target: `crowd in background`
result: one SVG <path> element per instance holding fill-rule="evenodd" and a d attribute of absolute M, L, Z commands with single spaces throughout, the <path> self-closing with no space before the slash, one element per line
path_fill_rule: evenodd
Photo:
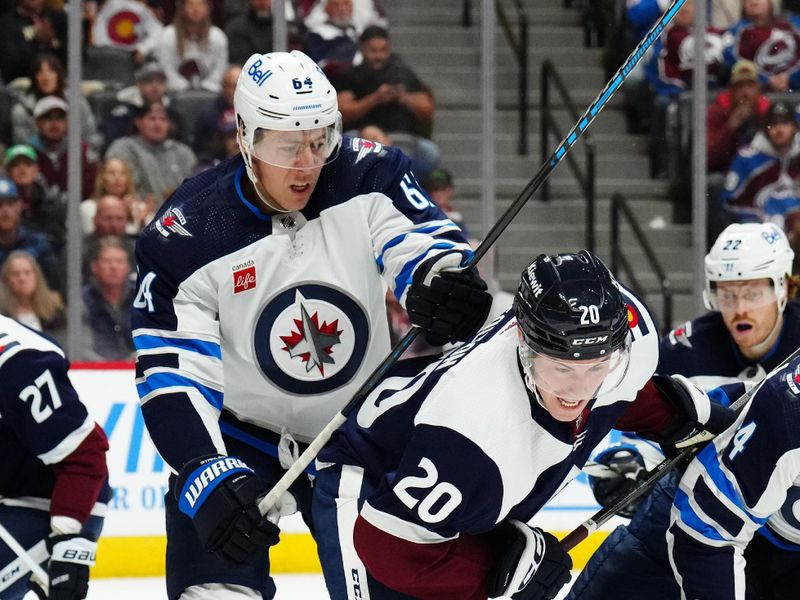
<path fill-rule="evenodd" d="M 66 298 L 65 264 L 66 218 L 70 195 L 67 189 L 67 18 L 64 3 L 56 0 L 14 0 L 0 3 L 0 196 L 0 311 L 64 342 L 66 302 L 81 302 L 83 325 L 77 360 L 129 360 L 134 355 L 130 333 L 130 308 L 134 293 L 133 256 L 137 234 L 155 217 L 161 204 L 183 180 L 239 153 L 232 97 L 242 64 L 252 54 L 272 51 L 273 21 L 271 0 L 83 1 L 83 78 L 80 98 L 81 156 L 82 293 L 79 299 Z M 435 104 L 431 90 L 399 56 L 392 52 L 389 22 L 375 0 L 286 0 L 285 5 L 289 49 L 302 49 L 318 63 L 336 86 L 345 133 L 400 147 L 411 157 L 417 178 L 441 199 L 443 210 L 464 224 L 452 205 L 453 185 L 451 173 L 439 168 L 439 149 L 432 139 Z M 401 318 L 389 318 L 399 336 L 408 324 Z M 396 316 L 392 303 L 387 312 Z"/>

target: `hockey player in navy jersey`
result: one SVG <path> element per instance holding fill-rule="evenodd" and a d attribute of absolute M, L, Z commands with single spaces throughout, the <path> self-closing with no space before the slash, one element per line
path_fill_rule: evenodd
<path fill-rule="evenodd" d="M 518 600 L 552 599 L 570 576 L 571 559 L 552 535 L 527 524 L 558 491 L 577 475 L 593 449 L 614 425 L 630 427 L 668 446 L 701 427 L 719 431 L 734 420 L 728 409 L 711 405 L 707 396 L 682 377 L 651 378 L 658 359 L 658 331 L 646 307 L 613 279 L 604 265 L 588 251 L 575 254 L 541 255 L 525 270 L 512 309 L 477 334 L 473 339 L 442 358 L 409 360 L 397 367 L 349 418 L 319 455 L 313 515 L 323 572 L 332 598 L 475 600 L 505 595 Z"/>
<path fill-rule="evenodd" d="M 294 461 L 304 444 L 309 443 L 346 403 L 390 350 L 384 294 L 388 286 L 432 345 L 469 338 L 484 322 L 492 301 L 484 283 L 473 271 L 461 271 L 472 251 L 458 228 L 427 198 L 410 169 L 411 162 L 401 151 L 364 140 L 343 138 L 335 90 L 312 60 L 302 53 L 253 54 L 241 71 L 234 97 L 241 154 L 183 183 L 140 237 L 136 251 L 139 279 L 133 314 L 133 335 L 137 353 L 137 385 L 148 430 L 158 450 L 174 471 L 166 501 L 167 529 L 167 587 L 170 600 L 273 598 L 266 548 L 278 542 L 278 528 L 259 514 L 256 503 Z M 299 509 L 310 523 L 311 480 L 301 477 L 276 507 L 273 517 Z"/>
<path fill-rule="evenodd" d="M 0 523 L 35 563 L 40 563 L 49 576 L 50 590 L 31 574 L 26 562 L 0 539 L 0 599 L 19 600 L 25 595 L 28 585 L 42 600 L 77 600 L 85 598 L 88 590 L 89 568 L 94 563 L 97 539 L 100 533 L 110 493 L 105 455 L 108 445 L 104 432 L 89 416 L 68 378 L 69 363 L 60 348 L 49 339 L 5 316 L 0 316 L 0 482 Z"/>
<path fill-rule="evenodd" d="M 680 597 L 694 600 L 795 599 L 800 592 L 800 523 L 797 506 L 800 494 L 800 360 L 795 358 L 787 367 L 768 377 L 741 413 L 735 424 L 700 452 L 688 467 L 676 492 L 667 539 L 671 563 L 680 586 Z"/>
<path fill-rule="evenodd" d="M 794 254 L 783 231 L 774 224 L 731 224 L 719 236 L 705 259 L 706 287 L 704 295 L 709 312 L 676 328 L 661 340 L 658 373 L 663 374 L 681 374 L 704 390 L 743 381 L 759 382 L 800 346 L 800 305 L 789 301 L 798 286 L 790 275 Z M 618 526 L 596 551 L 568 594 L 568 600 L 604 600 L 612 596 L 621 600 L 637 600 L 646 585 L 651 600 L 679 600 L 680 592 L 670 566 L 665 535 L 680 474 L 676 472 L 666 476 L 641 503 L 629 524 Z M 664 458 L 643 441 L 633 439 L 631 443 L 605 449 L 596 459 L 618 471 L 617 476 L 590 477 L 595 497 L 604 505 L 612 504 L 635 484 L 635 479 L 624 476 L 647 463 L 647 467 Z M 766 558 L 774 559 L 774 552 L 762 552 L 769 543 L 759 535 L 745 552 L 749 570 Z M 748 578 L 749 583 L 769 584 L 762 579 Z"/>

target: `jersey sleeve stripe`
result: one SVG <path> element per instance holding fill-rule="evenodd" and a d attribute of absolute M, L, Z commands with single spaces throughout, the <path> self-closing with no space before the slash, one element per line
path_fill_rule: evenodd
<path fill-rule="evenodd" d="M 706 484 L 703 478 L 697 478 L 692 489 L 692 494 L 694 499 L 701 511 L 707 515 L 717 524 L 724 529 L 728 535 L 735 538 L 740 535 L 745 524 L 744 520 L 729 510 L 716 497 Z"/>
<path fill-rule="evenodd" d="M 46 464 L 53 464 L 61 461 L 72 453 L 87 437 L 94 429 L 95 423 L 88 415 L 83 423 L 76 429 L 68 435 L 55 447 L 44 453 L 37 455 L 40 460 Z"/>
<path fill-rule="evenodd" d="M 277 459 L 279 458 L 278 449 L 276 445 L 260 439 L 246 432 L 242 431 L 229 423 L 220 420 L 219 426 L 221 432 L 231 438 L 236 439 L 254 448 L 267 455 Z M 304 471 L 313 476 L 317 476 L 317 470 L 312 462 Z"/>
<path fill-rule="evenodd" d="M 159 372 L 150 375 L 143 381 L 137 382 L 136 386 L 142 403 L 144 403 L 154 396 L 168 391 L 173 392 L 187 388 L 196 389 L 206 400 L 209 404 L 218 410 L 222 410 L 224 393 L 211 388 L 196 381 L 186 376 L 171 372 Z"/>
<path fill-rule="evenodd" d="M 745 516 L 755 523 L 762 525 L 767 521 L 767 518 L 760 518 L 754 515 L 751 511 L 744 503 L 739 493 L 736 489 L 734 485 L 726 475 L 717 455 L 716 448 L 713 444 L 709 444 L 704 450 L 699 453 L 695 460 L 699 462 L 707 475 L 708 483 L 718 490 L 718 494 L 723 496 Z"/>
<path fill-rule="evenodd" d="M 680 521 L 683 525 L 692 529 L 708 540 L 713 540 L 719 542 L 723 542 L 727 540 L 710 524 L 705 521 L 700 517 L 692 506 L 690 498 L 682 489 L 678 489 L 675 496 L 674 505 L 678 512 Z"/>
<path fill-rule="evenodd" d="M 424 253 L 407 262 L 395 279 L 395 288 L 394 292 L 396 298 L 400 299 L 404 294 L 411 281 L 414 270 L 419 263 L 426 259 L 430 251 L 438 249 L 451 249 L 455 248 L 455 244 L 448 242 L 437 242 L 428 247 Z M 469 254 L 471 257 L 471 250 Z"/>
<path fill-rule="evenodd" d="M 408 541 L 416 543 L 428 543 L 433 544 L 455 539 L 459 536 L 445 537 L 431 531 L 415 523 L 410 522 L 380 510 L 376 509 L 370 505 L 369 501 L 366 501 L 361 509 L 360 516 L 373 526 L 395 537 Z"/>
<path fill-rule="evenodd" d="M 764 537 L 777 547 L 783 550 L 794 552 L 800 551 L 800 545 L 794 544 L 780 537 L 769 528 L 766 524 L 765 526 L 758 530 L 758 533 Z"/>
<path fill-rule="evenodd" d="M 450 227 L 445 227 L 438 225 L 416 229 L 396 236 L 384 245 L 379 256 L 377 257 L 376 261 L 382 272 L 384 268 L 384 258 L 386 253 L 393 248 L 401 244 L 410 234 L 428 234 L 434 237 L 438 234 L 445 234 L 449 232 L 458 232 L 460 235 L 460 230 L 456 227 L 454 223 L 450 222 Z M 455 239 L 453 244 L 464 244 L 460 239 Z M 437 231 L 437 234 L 432 233 Z"/>
<path fill-rule="evenodd" d="M 165 348 L 172 349 L 172 348 L 188 350 L 200 354 L 218 359 L 222 359 L 220 345 L 217 343 L 196 339 L 166 337 L 162 337 L 151 335 L 137 335 L 133 339 L 137 352 L 143 352 Z"/>

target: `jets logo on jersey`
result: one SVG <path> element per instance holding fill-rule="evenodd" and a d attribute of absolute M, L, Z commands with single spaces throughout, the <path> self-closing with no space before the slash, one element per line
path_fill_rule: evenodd
<path fill-rule="evenodd" d="M 800 365 L 794 371 L 787 374 L 785 378 L 789 388 L 796 395 L 800 395 L 800 376 Z"/>
<path fill-rule="evenodd" d="M 258 318 L 254 332 L 254 346 L 258 365 L 264 376 L 277 386 L 290 393 L 306 395 L 328 392 L 348 383 L 357 372 L 363 360 L 369 338 L 369 323 L 365 311 L 355 299 L 338 289 L 317 283 L 309 283 L 292 287 L 279 293 L 268 301 Z"/>
<path fill-rule="evenodd" d="M 382 144 L 359 138 L 352 138 L 352 148 L 357 154 L 354 164 L 356 164 L 370 153 L 379 154 L 379 155 L 383 152 L 383 148 Z"/>
<path fill-rule="evenodd" d="M 176 233 L 181 236 L 188 237 L 192 237 L 192 235 L 184 226 L 187 220 L 179 208 L 171 208 L 159 220 L 155 222 L 155 227 L 162 236 L 169 237 L 172 233 Z"/>

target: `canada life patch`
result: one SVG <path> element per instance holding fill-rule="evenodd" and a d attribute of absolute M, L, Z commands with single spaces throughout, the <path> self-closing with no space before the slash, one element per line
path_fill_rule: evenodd
<path fill-rule="evenodd" d="M 256 268 L 254 260 L 250 259 L 232 267 L 233 287 L 233 295 L 256 288 Z"/>

